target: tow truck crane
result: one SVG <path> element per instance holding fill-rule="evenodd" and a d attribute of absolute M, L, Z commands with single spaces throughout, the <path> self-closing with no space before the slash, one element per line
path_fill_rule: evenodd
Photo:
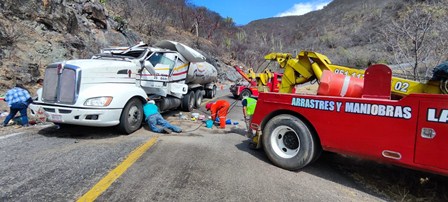
<path fill-rule="evenodd" d="M 234 67 L 237 72 L 248 82 L 248 85 L 237 83 L 232 85 L 229 89 L 235 98 L 240 99 L 245 96 L 249 96 L 258 97 L 259 92 L 278 92 L 280 81 L 281 83 L 281 78 L 283 74 L 279 73 L 273 73 L 267 68 L 261 73 L 255 73 L 251 67 L 248 71 L 248 74 L 244 73 L 242 69 L 236 65 Z"/>
<path fill-rule="evenodd" d="M 303 168 L 315 160 L 323 150 L 364 158 L 444 175 L 448 175 L 448 107 L 448 97 L 446 93 L 448 77 L 442 77 L 441 81 L 432 80 L 427 83 L 421 83 L 404 79 L 392 77 L 392 70 L 385 65 L 372 65 L 364 71 L 341 66 L 333 65 L 327 57 L 319 53 L 302 51 L 294 58 L 287 54 L 275 53 L 267 55 L 267 59 L 275 60 L 285 69 L 279 93 L 268 92 L 260 93 L 255 111 L 249 127 L 257 133 L 252 137 L 253 145 L 257 148 L 263 148 L 270 160 L 279 167 L 290 170 L 297 170 Z M 324 74 L 341 73 L 351 76 L 360 77 L 363 84 L 360 97 L 348 97 L 340 95 L 319 94 L 322 87 Z M 291 91 L 293 86 L 313 79 L 317 78 L 320 83 L 317 94 L 296 94 Z M 399 95 L 394 97 L 390 95 Z"/>
<path fill-rule="evenodd" d="M 328 57 L 322 54 L 315 52 L 301 51 L 294 59 L 290 53 L 272 53 L 265 56 L 265 60 L 274 60 L 278 62 L 281 68 L 285 68 L 284 75 L 284 79 L 281 85 L 279 92 L 284 93 L 292 92 L 293 87 L 298 84 L 302 84 L 316 78 L 320 80 L 325 70 L 336 73 L 357 78 L 363 78 L 365 70 L 357 69 L 332 64 Z M 392 93 L 401 97 L 414 93 L 422 93 L 441 94 L 440 82 L 434 81 L 430 81 L 426 84 L 406 79 L 396 77 L 392 77 L 392 83 L 391 87 Z"/>

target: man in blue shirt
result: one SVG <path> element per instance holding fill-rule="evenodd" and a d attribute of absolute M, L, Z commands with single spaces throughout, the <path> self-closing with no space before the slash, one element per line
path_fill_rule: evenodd
<path fill-rule="evenodd" d="M 161 115 L 158 110 L 158 107 L 156 106 L 154 101 L 147 98 L 147 102 L 143 107 L 143 109 L 146 119 L 145 119 L 148 124 L 151 131 L 159 133 L 170 133 L 169 129 L 175 132 L 180 133 L 182 132 L 182 129 L 176 126 L 172 125 L 164 119 Z M 162 129 L 156 126 L 160 124 L 163 128 Z"/>
<path fill-rule="evenodd" d="M 28 91 L 22 85 L 18 84 L 13 88 L 9 90 L 8 90 L 5 96 L 5 100 L 10 108 L 10 113 L 5 119 L 2 125 L 0 126 L 6 126 L 11 119 L 14 118 L 18 111 L 19 112 L 20 112 L 22 120 L 22 125 L 26 127 L 27 126 L 29 126 L 28 122 L 27 111 L 28 106 L 32 101 L 31 97 Z"/>

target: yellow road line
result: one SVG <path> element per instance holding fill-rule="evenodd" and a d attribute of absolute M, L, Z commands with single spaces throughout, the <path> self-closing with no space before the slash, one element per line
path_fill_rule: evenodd
<path fill-rule="evenodd" d="M 112 183 L 116 180 L 139 158 L 153 145 L 155 144 L 159 136 L 155 136 L 145 143 L 130 153 L 123 162 L 110 172 L 95 185 L 86 193 L 76 201 L 80 202 L 89 201 L 94 201 L 98 197 L 105 191 L 109 188 Z"/>

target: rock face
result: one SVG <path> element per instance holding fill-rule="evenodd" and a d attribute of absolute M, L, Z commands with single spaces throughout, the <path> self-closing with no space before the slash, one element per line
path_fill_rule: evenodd
<path fill-rule="evenodd" d="M 20 80 L 33 90 L 38 78 L 43 77 L 43 72 L 47 64 L 58 61 L 79 58 L 89 58 L 101 48 L 112 46 L 130 46 L 141 40 L 139 34 L 126 28 L 122 21 L 117 22 L 109 16 L 103 5 L 97 1 L 85 0 L 1 0 L 0 5 L 0 95 L 15 84 L 15 80 Z"/>

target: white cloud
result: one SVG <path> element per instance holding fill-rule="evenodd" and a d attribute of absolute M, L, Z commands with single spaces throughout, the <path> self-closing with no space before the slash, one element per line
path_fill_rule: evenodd
<path fill-rule="evenodd" d="M 296 4 L 291 8 L 284 12 L 278 14 L 274 17 L 294 16 L 304 15 L 305 14 L 309 12 L 322 9 L 322 8 L 327 5 L 332 1 L 325 1 L 327 2 L 309 3 L 300 3 Z"/>

